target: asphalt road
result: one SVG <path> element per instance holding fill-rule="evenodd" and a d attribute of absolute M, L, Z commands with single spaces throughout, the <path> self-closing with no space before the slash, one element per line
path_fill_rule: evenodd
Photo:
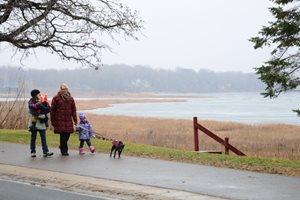
<path fill-rule="evenodd" d="M 6 143 L 0 142 L 0 163 L 5 164 L 48 170 L 106 179 L 159 187 L 173 189 L 207 195 L 232 199 L 250 200 L 299 200 L 300 194 L 300 179 L 298 178 L 276 175 L 250 172 L 239 170 L 226 169 L 206 166 L 166 161 L 141 158 L 124 156 L 120 159 L 109 158 L 109 154 L 100 154 L 79 156 L 77 151 L 70 151 L 70 157 L 63 157 L 59 154 L 58 149 L 54 149 L 55 156 L 48 158 L 39 157 L 35 158 L 31 158 L 29 152 L 29 145 L 25 145 Z"/>
<path fill-rule="evenodd" d="M 109 200 L 106 198 L 102 198 L 94 197 L 77 193 L 59 190 L 37 186 L 16 182 L 7 181 L 3 180 L 0 180 L 0 199 L 3 200 L 24 200 L 28 199 L 33 200 L 53 200 L 57 199 L 70 200 Z"/>

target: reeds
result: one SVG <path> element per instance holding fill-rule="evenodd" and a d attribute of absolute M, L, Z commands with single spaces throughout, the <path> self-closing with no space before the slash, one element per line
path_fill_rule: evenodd
<path fill-rule="evenodd" d="M 119 116 L 101 116 L 88 114 L 88 118 L 93 124 L 95 131 L 99 134 L 108 138 L 112 138 L 131 142 L 147 144 L 156 146 L 167 147 L 185 150 L 193 150 L 194 145 L 193 132 L 193 120 L 158 119 L 152 118 L 129 117 Z M 222 138 L 229 137 L 229 142 L 247 155 L 256 156 L 278 158 L 293 160 L 300 160 L 300 126 L 280 124 L 258 125 L 247 125 L 239 123 L 211 121 L 200 121 L 199 123 L 207 128 Z M 224 147 L 199 131 L 199 145 L 201 150 L 209 150 L 224 151 Z"/>
<path fill-rule="evenodd" d="M 27 104 L 25 98 L 25 88 L 24 84 L 21 84 L 18 89 L 17 91 L 10 91 L 10 90 L 5 93 L 4 97 L 0 103 L 0 128 L 3 129 L 16 129 L 25 128 L 27 124 L 28 114 L 27 108 Z"/>

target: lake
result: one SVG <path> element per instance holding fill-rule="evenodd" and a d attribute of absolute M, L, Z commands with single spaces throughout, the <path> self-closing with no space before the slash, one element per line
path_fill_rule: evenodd
<path fill-rule="evenodd" d="M 197 116 L 199 120 L 207 120 L 230 121 L 239 122 L 249 124 L 258 124 L 281 123 L 300 125 L 300 118 L 291 110 L 299 108 L 300 92 L 293 92 L 282 94 L 277 98 L 273 99 L 265 98 L 257 92 L 258 93 L 248 92 L 246 93 L 217 93 L 185 94 L 173 94 L 175 98 L 185 100 L 184 102 L 143 103 L 134 103 L 112 104 L 113 107 L 90 110 L 85 112 L 102 115 L 118 115 L 144 117 L 166 118 L 179 119 L 188 119 L 192 120 L 193 116 Z M 164 94 L 169 96 L 165 98 L 163 94 L 161 99 L 169 99 L 170 94 Z M 194 98 L 191 96 L 201 96 L 206 98 Z M 128 99 L 135 99 L 133 98 L 125 98 Z"/>

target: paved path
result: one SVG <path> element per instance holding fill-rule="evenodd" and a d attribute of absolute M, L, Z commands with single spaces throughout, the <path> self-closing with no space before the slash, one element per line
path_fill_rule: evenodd
<path fill-rule="evenodd" d="M 44 158 L 40 156 L 32 159 L 29 155 L 29 146 L 25 145 L 6 143 L 0 142 L 0 163 L 5 164 L 49 170 L 112 180 L 117 180 L 126 182 L 185 191 L 212 196 L 234 199 L 269 200 L 298 200 L 300 195 L 300 179 L 296 178 L 277 175 L 266 174 L 227 169 L 174 162 L 123 156 L 121 159 L 109 158 L 109 154 L 100 154 L 79 156 L 77 151 L 70 151 L 70 157 L 61 157 L 58 150 L 54 150 L 55 155 L 50 158 Z"/>
<path fill-rule="evenodd" d="M 48 188 L 38 187 L 27 184 L 20 183 L 1 180 L 0 181 L 0 199 L 5 200 L 22 200 L 26 199 L 35 200 L 53 200 L 57 199 L 70 200 L 108 200 L 105 198 L 98 198 L 90 196 L 84 195 L 78 193 L 74 193 L 66 191 L 57 190 Z"/>

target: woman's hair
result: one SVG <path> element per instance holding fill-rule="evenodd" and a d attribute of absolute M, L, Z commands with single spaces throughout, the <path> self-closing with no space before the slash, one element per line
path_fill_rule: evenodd
<path fill-rule="evenodd" d="M 63 88 L 67 88 L 68 92 L 69 91 L 69 87 L 66 85 L 68 84 L 62 83 L 59 88 L 59 92 L 61 92 Z"/>

